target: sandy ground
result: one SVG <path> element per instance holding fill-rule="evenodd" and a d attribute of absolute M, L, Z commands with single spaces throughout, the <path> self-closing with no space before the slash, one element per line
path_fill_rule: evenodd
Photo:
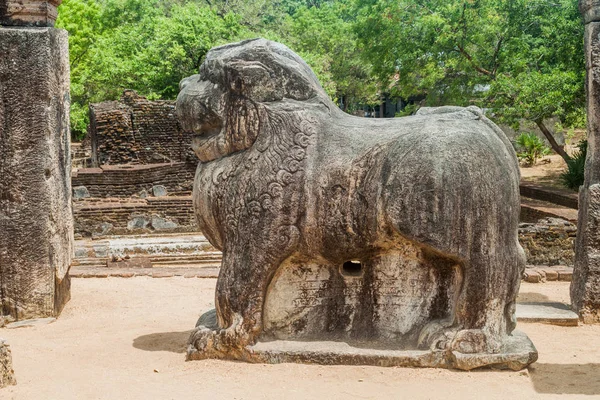
<path fill-rule="evenodd" d="M 533 182 L 540 184 L 556 187 L 564 189 L 564 187 L 560 182 L 560 175 L 566 170 L 567 166 L 563 159 L 558 155 L 554 154 L 545 157 L 541 160 L 531 167 L 520 167 L 522 180 Z"/>
<path fill-rule="evenodd" d="M 184 362 L 184 350 L 189 331 L 200 313 L 209 308 L 212 303 L 215 279 L 158 278 L 73 279 L 72 299 L 57 322 L 44 326 L 9 330 L 0 328 L 0 336 L 8 339 L 11 345 L 18 386 L 0 390 L 0 399 L 284 399 L 489 399 L 564 398 L 590 398 L 594 395 L 600 397 L 600 326 L 560 327 L 537 324 L 520 324 L 519 328 L 529 334 L 540 353 L 539 361 L 527 371 L 516 372 L 487 370 L 466 372 L 444 370 L 283 364 L 279 365 L 257 365 L 216 360 Z M 522 301 L 568 301 L 568 283 L 523 284 L 521 294 Z"/>

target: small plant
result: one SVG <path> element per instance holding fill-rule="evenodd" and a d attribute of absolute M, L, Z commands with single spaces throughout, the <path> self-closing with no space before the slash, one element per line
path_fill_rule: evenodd
<path fill-rule="evenodd" d="M 560 175 L 560 179 L 563 185 L 570 189 L 577 191 L 584 182 L 584 177 L 585 163 L 587 151 L 587 140 L 582 140 L 577 146 L 578 150 L 572 155 L 571 159 L 567 163 L 567 170 Z"/>
<path fill-rule="evenodd" d="M 517 154 L 518 158 L 522 161 L 524 166 L 530 167 L 535 165 L 536 161 L 544 156 L 549 154 L 550 150 L 538 136 L 533 133 L 522 133 L 516 138 Z"/>

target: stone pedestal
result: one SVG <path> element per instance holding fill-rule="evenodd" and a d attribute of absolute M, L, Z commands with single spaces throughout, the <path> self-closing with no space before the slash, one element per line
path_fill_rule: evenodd
<path fill-rule="evenodd" d="M 8 386 L 16 384 L 16 380 L 14 376 L 14 371 L 12 365 L 12 357 L 11 352 L 9 346 L 7 342 L 0 338 L 0 389 Z"/>
<path fill-rule="evenodd" d="M 68 271 L 71 262 L 73 245 L 73 230 L 70 181 L 69 82 L 68 36 L 66 31 L 50 28 L 0 28 L 0 277 L 1 315 L 10 320 L 57 316 L 70 297 Z"/>
<path fill-rule="evenodd" d="M 600 322 L 600 1 L 594 0 L 580 0 L 580 8 L 585 22 L 586 86 L 588 101 L 587 113 L 588 121 L 588 140 L 589 144 L 585 169 L 585 182 L 580 191 L 578 229 L 576 248 L 575 263 L 571 288 L 571 299 L 573 308 L 586 323 L 593 323 Z"/>

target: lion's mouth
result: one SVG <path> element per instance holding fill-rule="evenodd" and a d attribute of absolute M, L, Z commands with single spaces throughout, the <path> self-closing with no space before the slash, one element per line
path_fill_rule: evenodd
<path fill-rule="evenodd" d="M 221 157 L 226 154 L 224 136 L 221 134 L 222 130 L 222 126 L 208 125 L 204 124 L 191 132 L 193 136 L 191 146 L 198 158 L 203 162 L 207 162 Z"/>

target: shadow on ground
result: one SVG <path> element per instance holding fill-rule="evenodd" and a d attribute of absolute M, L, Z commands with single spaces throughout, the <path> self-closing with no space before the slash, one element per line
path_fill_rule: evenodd
<path fill-rule="evenodd" d="M 187 348 L 187 343 L 192 331 L 176 332 L 169 332 L 155 333 L 141 336 L 134 339 L 133 343 L 133 347 L 139 349 L 147 351 L 165 351 L 177 353 L 185 353 Z"/>
<path fill-rule="evenodd" d="M 544 364 L 536 363 L 529 368 L 531 378 L 535 389 L 537 393 L 566 394 L 600 395 L 600 364 L 595 363 L 585 364 Z"/>

